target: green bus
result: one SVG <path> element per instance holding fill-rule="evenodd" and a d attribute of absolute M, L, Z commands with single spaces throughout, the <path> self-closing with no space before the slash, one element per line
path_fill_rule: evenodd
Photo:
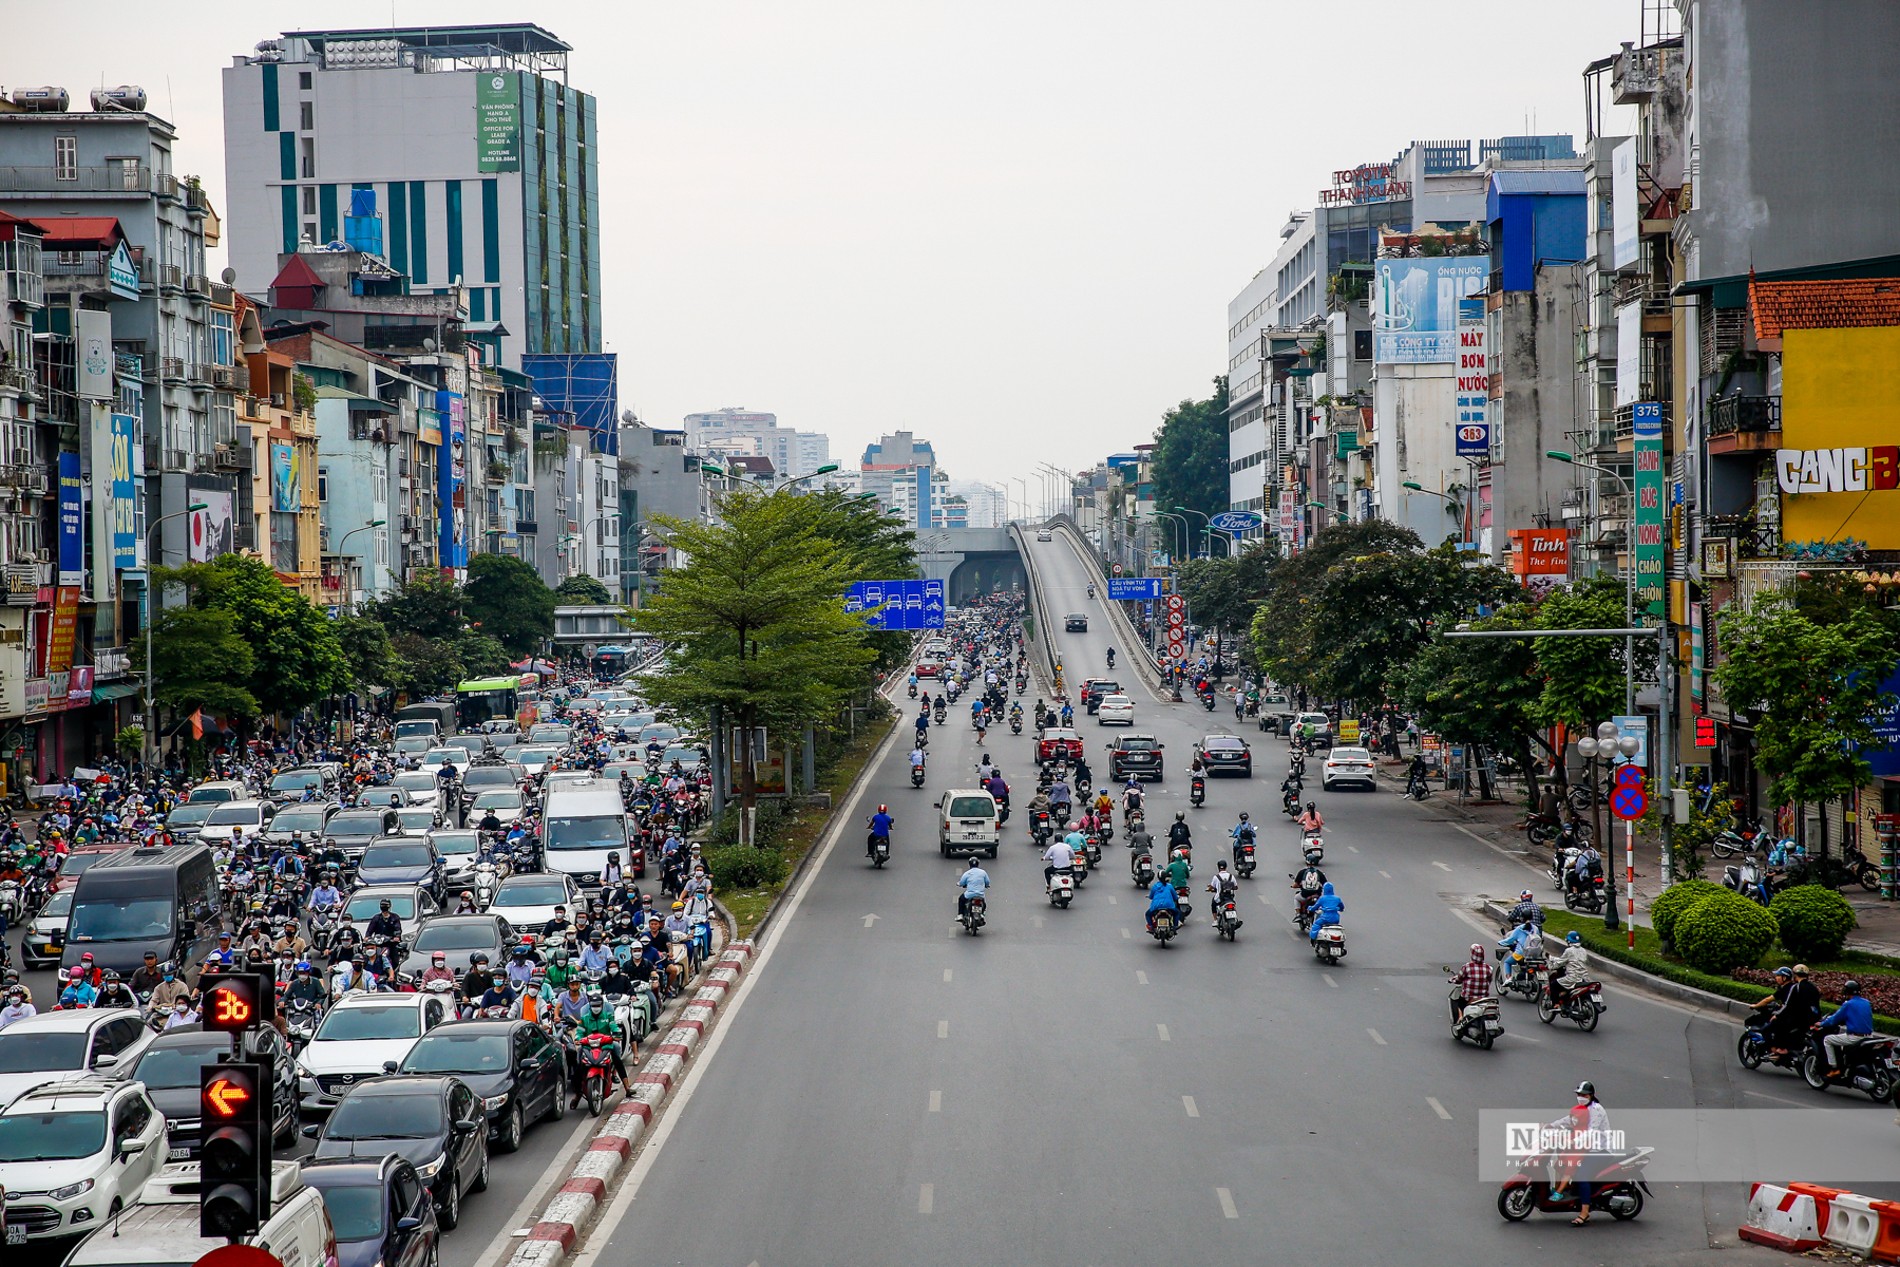
<path fill-rule="evenodd" d="M 456 714 L 458 732 L 479 731 L 485 722 L 493 720 L 516 720 L 519 707 L 519 674 L 460 682 L 456 691 Z"/>

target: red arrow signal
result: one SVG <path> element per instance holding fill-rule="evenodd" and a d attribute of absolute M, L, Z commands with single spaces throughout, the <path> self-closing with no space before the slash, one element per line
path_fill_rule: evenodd
<path fill-rule="evenodd" d="M 225 1078 L 218 1078 L 205 1089 L 205 1098 L 220 1117 L 234 1117 L 243 1105 L 251 1099 L 251 1090 Z"/>

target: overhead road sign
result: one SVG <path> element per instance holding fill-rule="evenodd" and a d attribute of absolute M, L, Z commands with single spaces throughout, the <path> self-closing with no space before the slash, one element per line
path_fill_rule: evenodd
<path fill-rule="evenodd" d="M 947 603 L 942 580 L 857 581 L 848 587 L 843 598 L 846 612 L 864 614 L 867 627 L 880 630 L 913 631 L 944 628 Z"/>

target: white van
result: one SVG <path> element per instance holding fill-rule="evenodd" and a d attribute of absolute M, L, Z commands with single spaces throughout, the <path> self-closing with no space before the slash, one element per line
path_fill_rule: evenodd
<path fill-rule="evenodd" d="M 617 783 L 592 780 L 583 783 L 553 784 L 546 792 L 543 820 L 545 869 L 569 874 L 584 886 L 595 886 L 611 852 L 617 852 L 624 867 L 630 856 L 630 825 Z"/>
<path fill-rule="evenodd" d="M 987 790 L 976 788 L 946 790 L 938 804 L 939 840 L 940 855 L 946 856 L 985 851 L 991 859 L 996 858 L 1000 838 L 997 802 Z"/>
<path fill-rule="evenodd" d="M 199 1236 L 199 1165 L 195 1161 L 165 1165 L 144 1187 L 136 1203 L 82 1240 L 65 1260 L 65 1267 L 190 1267 L 205 1254 L 223 1245 L 222 1239 Z M 335 1235 L 319 1191 L 304 1186 L 298 1162 L 280 1160 L 272 1165 L 272 1213 L 258 1233 L 245 1239 L 245 1243 L 270 1252 L 287 1267 L 333 1267 L 337 1261 Z"/>

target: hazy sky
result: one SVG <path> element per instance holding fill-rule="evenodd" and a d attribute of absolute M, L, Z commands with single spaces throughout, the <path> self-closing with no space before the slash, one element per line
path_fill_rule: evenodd
<path fill-rule="evenodd" d="M 952 477 L 1002 482 L 1045 461 L 1076 469 L 1147 438 L 1170 403 L 1203 392 L 1226 361 L 1226 303 L 1271 257 L 1287 213 L 1310 205 L 1333 169 L 1389 159 L 1409 140 L 1582 131 L 1582 66 L 1638 36 L 1639 0 L 1293 3 L 1286 0 L 967 0 L 955 5 L 896 0 L 688 0 L 674 3 L 332 0 L 316 6 L 222 0 L 145 4 L 114 0 L 79 28 L 59 5 L 9 3 L 0 85 L 140 85 L 181 131 L 174 169 L 201 173 L 222 207 L 221 66 L 284 28 L 536 21 L 574 46 L 570 82 L 599 97 L 606 339 L 620 358 L 620 399 L 651 423 L 676 426 L 683 413 L 730 404 L 775 411 L 786 425 L 825 431 L 850 465 L 880 432 L 904 425 L 931 439 Z"/>

